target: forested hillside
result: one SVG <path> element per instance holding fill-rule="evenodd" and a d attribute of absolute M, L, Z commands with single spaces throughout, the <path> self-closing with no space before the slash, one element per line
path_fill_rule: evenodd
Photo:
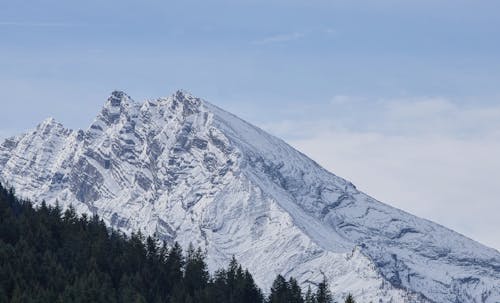
<path fill-rule="evenodd" d="M 128 237 L 114 230 L 110 230 L 99 217 L 77 216 L 73 208 L 62 212 L 59 207 L 49 207 L 44 203 L 38 208 L 33 208 L 30 202 L 17 199 L 13 191 L 0 186 L 0 302 L 155 302 L 242 302 L 265 302 L 318 303 L 331 302 L 332 298 L 325 281 L 319 285 L 314 293 L 309 289 L 303 293 L 296 280 L 292 278 L 288 280 L 281 276 L 276 278 L 267 296 L 257 287 L 250 273 L 242 268 L 234 258 L 226 269 L 221 269 L 212 275 L 208 272 L 202 250 L 191 247 L 184 253 L 178 244 L 169 247 L 149 237 L 145 238 L 139 233 Z M 346 302 L 353 302 L 352 297 L 347 297 Z"/>

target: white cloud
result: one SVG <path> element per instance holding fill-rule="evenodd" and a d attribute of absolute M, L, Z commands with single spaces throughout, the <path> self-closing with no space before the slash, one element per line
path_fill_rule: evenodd
<path fill-rule="evenodd" d="M 356 103 L 363 101 L 364 99 L 360 97 L 356 97 L 347 95 L 335 95 L 331 100 L 331 104 L 336 106 L 337 105 L 344 105 Z"/>
<path fill-rule="evenodd" d="M 329 35 L 337 35 L 338 33 L 338 31 L 336 29 L 328 28 L 324 30 L 325 33 Z"/>
<path fill-rule="evenodd" d="M 329 36 L 331 37 L 339 35 L 337 29 L 327 28 L 322 30 L 315 29 L 311 29 L 303 31 L 298 31 L 294 32 L 277 34 L 266 37 L 256 40 L 252 41 L 252 44 L 259 44 L 257 45 L 269 44 L 282 43 L 299 40 L 305 38 L 306 36 L 311 37 L 315 37 L 322 36 L 323 38 Z"/>
<path fill-rule="evenodd" d="M 392 99 L 382 101 L 385 105 L 388 111 L 388 114 L 396 118 L 427 118 L 430 116 L 438 115 L 456 111 L 456 106 L 446 98 L 438 97 L 423 97 L 419 98 L 397 99 L 392 100 Z"/>
<path fill-rule="evenodd" d="M 4 26 L 25 27 L 71 27 L 77 25 L 75 24 L 57 22 L 28 22 L 20 21 L 22 22 L 14 21 L 0 21 L 0 26 Z"/>
<path fill-rule="evenodd" d="M 383 201 L 422 217 L 430 219 L 449 227 L 486 244 L 500 249 L 500 242 L 498 238 L 500 205 L 500 187 L 498 183 L 500 179 L 500 143 L 493 141 L 468 141 L 439 137 L 423 137 L 413 138 L 386 136 L 378 134 L 350 133 L 332 133 L 318 134 L 310 139 L 292 140 L 290 143 L 335 173 L 351 180 L 362 190 Z"/>
<path fill-rule="evenodd" d="M 298 40 L 304 37 L 306 35 L 300 32 L 291 32 L 293 33 L 280 34 L 267 37 L 259 40 L 253 41 L 253 44 L 267 44 L 280 43 Z"/>
<path fill-rule="evenodd" d="M 468 136 L 475 137 L 480 135 L 496 133 L 500 126 L 500 106 L 492 107 L 469 107 L 455 103 L 445 98 L 440 97 L 430 98 L 427 97 L 423 98 L 386 100 L 380 101 L 383 107 L 382 113 L 383 123 L 380 125 L 387 130 L 398 130 L 402 133 L 410 133 L 414 132 L 434 134 L 446 134 L 452 136 Z"/>
<path fill-rule="evenodd" d="M 268 125 L 264 127 L 278 135 L 334 173 L 350 180 L 362 190 L 380 200 L 419 216 L 429 219 L 453 229 L 487 245 L 500 249 L 499 229 L 500 198 L 500 106 L 486 107 L 460 105 L 445 98 L 422 98 L 378 100 L 369 103 L 366 99 L 344 96 L 333 98 L 331 111 L 314 113 L 300 120 Z"/>

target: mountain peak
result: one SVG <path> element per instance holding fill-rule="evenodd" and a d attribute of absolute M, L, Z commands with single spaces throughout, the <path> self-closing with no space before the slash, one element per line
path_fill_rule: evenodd
<path fill-rule="evenodd" d="M 134 102 L 131 97 L 127 95 L 124 91 L 116 90 L 112 92 L 111 92 L 110 96 L 107 100 L 107 105 L 114 107 L 118 107 L 125 103 L 132 103 Z"/>
<path fill-rule="evenodd" d="M 39 126 L 44 126 L 53 124 L 57 124 L 58 122 L 54 119 L 56 118 L 50 117 L 47 118 L 40 123 Z"/>
<path fill-rule="evenodd" d="M 42 131 L 45 132 L 55 128 L 55 127 L 59 127 L 63 128 L 61 123 L 57 122 L 53 117 L 48 117 L 39 124 L 37 125 L 37 129 Z"/>
<path fill-rule="evenodd" d="M 69 132 L 53 119 L 44 120 L 43 127 L 0 145 L 0 180 L 13 185 L 16 191 L 37 200 L 66 207 L 73 205 L 78 212 L 98 214 L 108 225 L 128 233 L 140 230 L 169 243 L 177 242 L 187 247 L 191 242 L 207 251 L 208 268 L 213 271 L 234 256 L 255 275 L 257 283 L 267 288 L 272 282 L 270 273 L 296 277 L 304 286 L 317 284 L 325 277 L 334 282 L 330 287 L 339 298 L 349 291 L 363 301 L 415 303 L 500 302 L 500 254 L 439 225 L 388 206 L 351 187 L 351 183 L 323 169 L 313 161 L 281 140 L 184 90 L 178 90 L 168 97 L 146 102 L 141 107 L 122 91 L 113 91 L 105 105 L 85 134 Z"/>
<path fill-rule="evenodd" d="M 175 96 L 182 97 L 193 97 L 193 96 L 188 90 L 182 89 L 177 89 L 174 93 L 173 95 Z"/>
<path fill-rule="evenodd" d="M 180 102 L 193 102 L 193 100 L 200 101 L 200 99 L 196 97 L 188 91 L 187 90 L 179 89 L 172 95 L 172 98 Z"/>
<path fill-rule="evenodd" d="M 169 104 L 172 109 L 177 109 L 178 107 L 182 108 L 182 112 L 184 116 L 188 116 L 194 113 L 200 112 L 200 107 L 202 103 L 201 99 L 196 97 L 189 92 L 181 89 L 176 91 L 176 92 L 166 99 L 166 103 Z"/>
<path fill-rule="evenodd" d="M 106 125 L 110 125 L 114 124 L 119 121 L 122 114 L 127 114 L 130 108 L 132 108 L 137 105 L 135 101 L 128 95 L 122 91 L 116 90 L 111 93 L 101 111 L 100 115 L 97 120 L 102 120 Z M 93 128 L 102 129 L 102 125 L 100 126 L 96 122 L 90 127 Z"/>

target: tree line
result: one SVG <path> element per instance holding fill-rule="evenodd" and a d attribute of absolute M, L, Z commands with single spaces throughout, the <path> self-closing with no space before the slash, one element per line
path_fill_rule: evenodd
<path fill-rule="evenodd" d="M 0 186 L 0 302 L 21 303 L 65 302 L 84 303 L 99 302 L 122 303 L 192 303 L 331 303 L 333 300 L 326 279 L 319 284 L 314 292 L 309 288 L 304 293 L 294 278 L 287 280 L 279 274 L 266 296 L 256 284 L 251 274 L 233 258 L 227 267 L 210 274 L 202 251 L 191 246 L 184 252 L 177 242 L 170 247 L 152 238 L 136 233 L 129 236 L 107 227 L 98 216 L 77 215 L 72 207 L 63 212 L 58 206 L 48 206 L 43 201 L 40 207 L 34 208 L 29 201 L 16 198 L 13 190 Z M 344 302 L 351 303 L 355 300 L 349 295 Z"/>

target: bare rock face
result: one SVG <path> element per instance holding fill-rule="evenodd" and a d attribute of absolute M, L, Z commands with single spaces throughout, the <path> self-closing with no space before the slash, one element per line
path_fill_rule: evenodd
<path fill-rule="evenodd" d="M 225 265 L 233 255 L 251 271 L 259 284 L 267 290 L 276 274 L 296 277 L 304 286 L 316 284 L 326 276 L 336 297 L 340 298 L 350 291 L 361 302 L 500 302 L 500 253 L 432 222 L 416 217 L 377 201 L 356 189 L 351 183 L 323 169 L 314 162 L 282 141 L 207 102 L 180 90 L 167 98 L 137 103 L 124 93 L 115 91 L 87 130 L 67 130 L 53 119 L 48 119 L 29 132 L 6 140 L 0 146 L 0 181 L 14 187 L 19 195 L 67 207 L 71 204 L 81 213 L 98 214 L 108 224 L 127 233 L 140 230 L 169 242 L 177 241 L 187 246 L 190 242 L 207 250 L 209 267 L 213 270 Z"/>

